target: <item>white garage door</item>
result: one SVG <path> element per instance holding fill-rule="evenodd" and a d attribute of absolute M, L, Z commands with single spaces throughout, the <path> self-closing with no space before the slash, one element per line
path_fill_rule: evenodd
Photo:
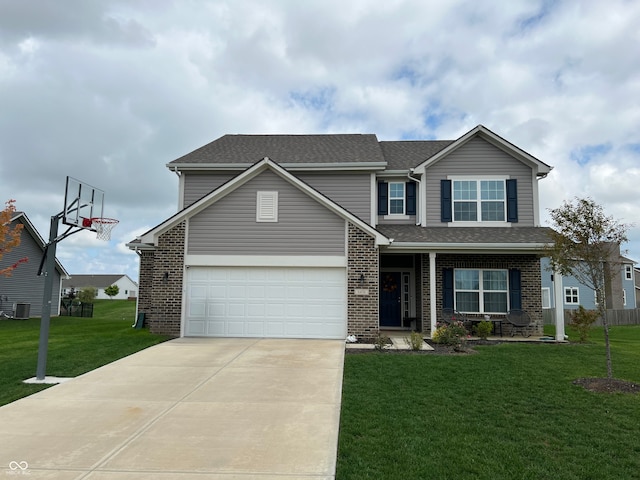
<path fill-rule="evenodd" d="M 185 336 L 196 336 L 300 338 L 321 338 L 344 339 L 346 335 L 346 272 L 343 268 L 205 267 L 192 267 L 188 269 Z"/>

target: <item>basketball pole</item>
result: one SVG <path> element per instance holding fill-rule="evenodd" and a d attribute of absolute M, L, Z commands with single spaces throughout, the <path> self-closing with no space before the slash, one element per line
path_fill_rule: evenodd
<path fill-rule="evenodd" d="M 58 238 L 58 226 L 62 213 L 51 217 L 49 243 L 46 248 L 45 252 L 44 277 L 44 286 L 40 333 L 36 379 L 40 381 L 45 379 L 48 348 L 48 342 L 52 302 L 52 293 L 55 274 L 55 269 L 56 249 Z"/>

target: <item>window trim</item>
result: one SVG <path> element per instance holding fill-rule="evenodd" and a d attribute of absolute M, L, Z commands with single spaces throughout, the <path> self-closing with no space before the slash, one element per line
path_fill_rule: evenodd
<path fill-rule="evenodd" d="M 570 287 L 564 287 L 564 304 L 567 305 L 579 305 L 580 303 L 579 287 L 574 287 L 568 286 Z M 567 301 L 568 297 L 572 297 L 571 298 L 572 301 Z M 566 291 L 570 291 L 569 295 Z M 575 296 L 575 301 L 573 301 L 573 300 Z"/>
<path fill-rule="evenodd" d="M 464 313 L 493 314 L 506 314 L 510 308 L 510 296 L 509 273 L 509 269 L 485 268 L 455 268 L 453 272 L 453 294 L 454 308 Z M 477 290 L 472 290 L 464 289 L 458 290 L 456 287 L 456 271 L 478 271 L 479 289 Z M 502 312 L 496 311 L 486 311 L 484 305 L 484 293 L 488 292 L 497 293 L 504 293 L 506 297 L 506 311 Z M 457 295 L 458 292 L 478 292 L 478 302 L 479 310 L 478 312 L 462 310 L 458 308 Z M 484 279 L 483 272 L 504 272 L 505 276 L 506 288 L 505 290 L 488 290 L 484 289 Z"/>
<path fill-rule="evenodd" d="M 479 175 L 469 176 L 449 175 L 446 179 L 451 181 L 451 220 L 448 224 L 453 226 L 468 225 L 497 226 L 510 226 L 511 224 L 508 219 L 508 208 L 507 181 L 511 178 L 506 175 Z M 504 197 L 502 201 L 503 207 L 504 220 L 492 220 L 482 221 L 482 203 L 492 200 L 482 200 L 481 195 L 481 181 L 497 181 L 502 182 L 503 188 L 503 193 Z M 455 215 L 455 204 L 465 200 L 455 200 L 454 196 L 455 186 L 455 182 L 462 182 L 460 181 L 472 182 L 476 182 L 476 199 L 474 200 L 476 204 L 476 220 L 456 220 Z"/>

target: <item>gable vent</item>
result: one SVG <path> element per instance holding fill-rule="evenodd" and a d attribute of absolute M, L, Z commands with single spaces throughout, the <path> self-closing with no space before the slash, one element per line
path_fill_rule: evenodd
<path fill-rule="evenodd" d="M 256 220 L 258 222 L 278 222 L 278 191 L 257 191 L 257 197 Z"/>

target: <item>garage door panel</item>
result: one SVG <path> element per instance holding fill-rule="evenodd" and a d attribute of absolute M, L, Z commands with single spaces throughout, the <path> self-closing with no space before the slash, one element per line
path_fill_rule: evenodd
<path fill-rule="evenodd" d="M 344 338 L 346 334 L 346 273 L 344 268 L 307 267 L 303 268 L 215 267 L 192 267 L 188 270 L 187 285 L 188 297 L 187 301 L 185 335 L 314 338 Z"/>

